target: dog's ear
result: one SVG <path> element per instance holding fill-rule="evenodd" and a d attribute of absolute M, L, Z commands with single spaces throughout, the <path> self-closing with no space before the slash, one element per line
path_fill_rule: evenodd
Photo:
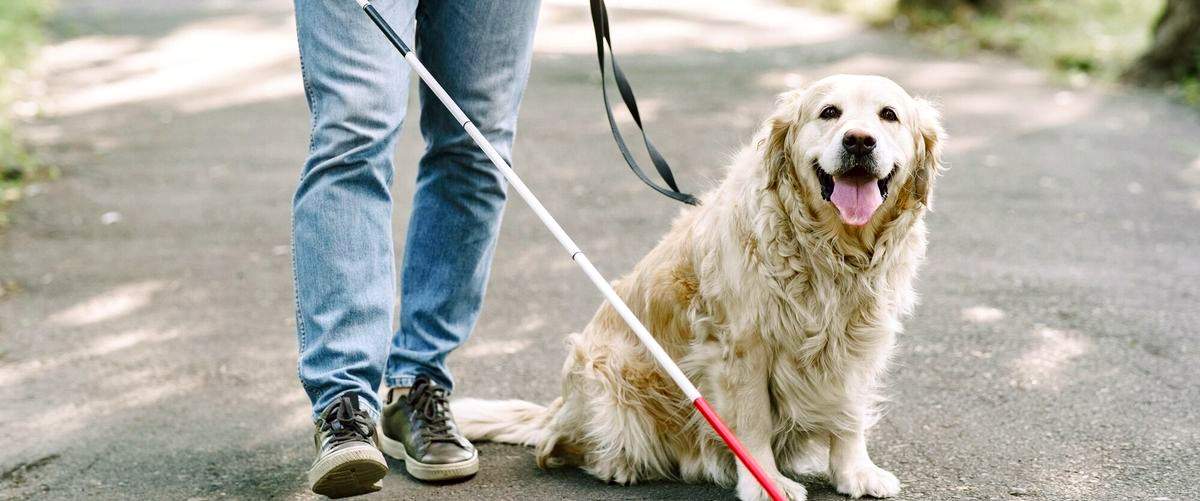
<path fill-rule="evenodd" d="M 801 106 L 803 90 L 797 89 L 780 94 L 776 101 L 775 111 L 767 121 L 760 136 L 759 144 L 763 152 L 765 166 L 768 170 L 768 184 L 767 189 L 776 190 L 782 177 L 792 169 L 792 162 L 790 149 L 795 129 L 799 124 L 801 112 Z"/>
<path fill-rule="evenodd" d="M 942 144 L 945 139 L 945 133 L 941 123 L 940 112 L 928 101 L 917 97 L 916 102 L 917 117 L 916 115 L 917 168 L 915 172 L 914 193 L 917 200 L 928 208 L 931 208 L 931 195 L 935 179 L 943 171 L 942 154 Z"/>

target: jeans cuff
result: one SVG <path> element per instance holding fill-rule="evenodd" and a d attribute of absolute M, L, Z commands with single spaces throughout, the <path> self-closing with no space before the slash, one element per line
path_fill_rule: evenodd
<path fill-rule="evenodd" d="M 371 404 L 370 399 L 362 395 L 358 395 L 359 409 L 367 412 L 373 422 L 378 422 L 380 419 L 381 411 Z M 316 423 L 320 421 L 320 417 L 324 410 L 325 409 L 314 409 L 312 417 L 313 422 Z"/>
<path fill-rule="evenodd" d="M 414 385 L 417 374 L 398 374 L 396 375 L 390 375 L 385 377 L 385 385 L 389 388 L 410 388 Z M 426 376 L 447 390 L 447 395 L 451 394 L 453 390 L 452 381 L 448 380 L 448 376 L 442 377 L 430 376 Z M 383 397 L 386 398 L 386 391 L 383 391 Z"/>
<path fill-rule="evenodd" d="M 413 386 L 416 376 L 414 375 L 398 375 L 396 376 L 386 376 L 385 381 L 388 388 L 409 388 Z"/>

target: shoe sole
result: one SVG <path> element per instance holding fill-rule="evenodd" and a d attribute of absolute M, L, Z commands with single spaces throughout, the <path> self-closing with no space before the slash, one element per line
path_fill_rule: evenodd
<path fill-rule="evenodd" d="M 454 463 L 440 464 L 433 464 L 423 463 L 409 456 L 403 443 L 392 439 L 381 433 L 379 435 L 382 451 L 390 457 L 404 461 L 408 473 L 415 478 L 424 481 L 444 481 L 465 478 L 475 475 L 479 471 L 478 451 L 473 451 L 472 457 L 466 460 Z"/>
<path fill-rule="evenodd" d="M 380 480 L 388 473 L 388 467 L 385 459 L 378 449 L 369 445 L 364 445 L 340 450 L 320 459 L 308 472 L 309 486 L 314 493 L 332 498 L 341 498 L 375 492 L 381 489 Z"/>

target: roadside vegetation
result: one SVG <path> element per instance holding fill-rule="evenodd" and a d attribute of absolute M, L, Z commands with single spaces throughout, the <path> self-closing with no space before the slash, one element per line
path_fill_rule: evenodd
<path fill-rule="evenodd" d="M 919 40 L 934 48 L 953 54 L 982 50 L 1011 54 L 1037 66 L 1051 70 L 1052 74 L 1074 85 L 1082 85 L 1092 81 L 1112 82 L 1117 81 L 1164 89 L 1195 106 L 1200 106 L 1200 0 L 792 0 L 799 4 L 852 14 L 873 24 L 911 33 Z"/>
<path fill-rule="evenodd" d="M 33 52 L 42 39 L 44 25 L 54 3 L 47 0 L 2 0 L 0 4 L 0 229 L 7 224 L 8 218 L 5 209 L 12 203 L 21 198 L 24 184 L 35 177 L 49 175 L 46 171 L 39 170 L 34 159 L 28 150 L 22 146 L 14 129 L 12 107 L 21 90 L 18 83 L 25 76 L 23 71 Z M 1 292 L 4 284 L 0 284 Z"/>

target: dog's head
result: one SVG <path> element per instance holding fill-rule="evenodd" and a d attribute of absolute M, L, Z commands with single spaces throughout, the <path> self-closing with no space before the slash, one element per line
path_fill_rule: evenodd
<path fill-rule="evenodd" d="M 781 96 L 778 110 L 768 123 L 765 150 L 773 186 L 782 175 L 792 180 L 793 187 L 823 221 L 858 228 L 877 223 L 890 208 L 905 209 L 929 205 L 933 181 L 940 170 L 940 139 L 943 134 L 938 112 L 926 101 L 914 98 L 892 80 L 877 76 L 836 75 L 815 82 L 804 89 L 788 92 Z"/>

